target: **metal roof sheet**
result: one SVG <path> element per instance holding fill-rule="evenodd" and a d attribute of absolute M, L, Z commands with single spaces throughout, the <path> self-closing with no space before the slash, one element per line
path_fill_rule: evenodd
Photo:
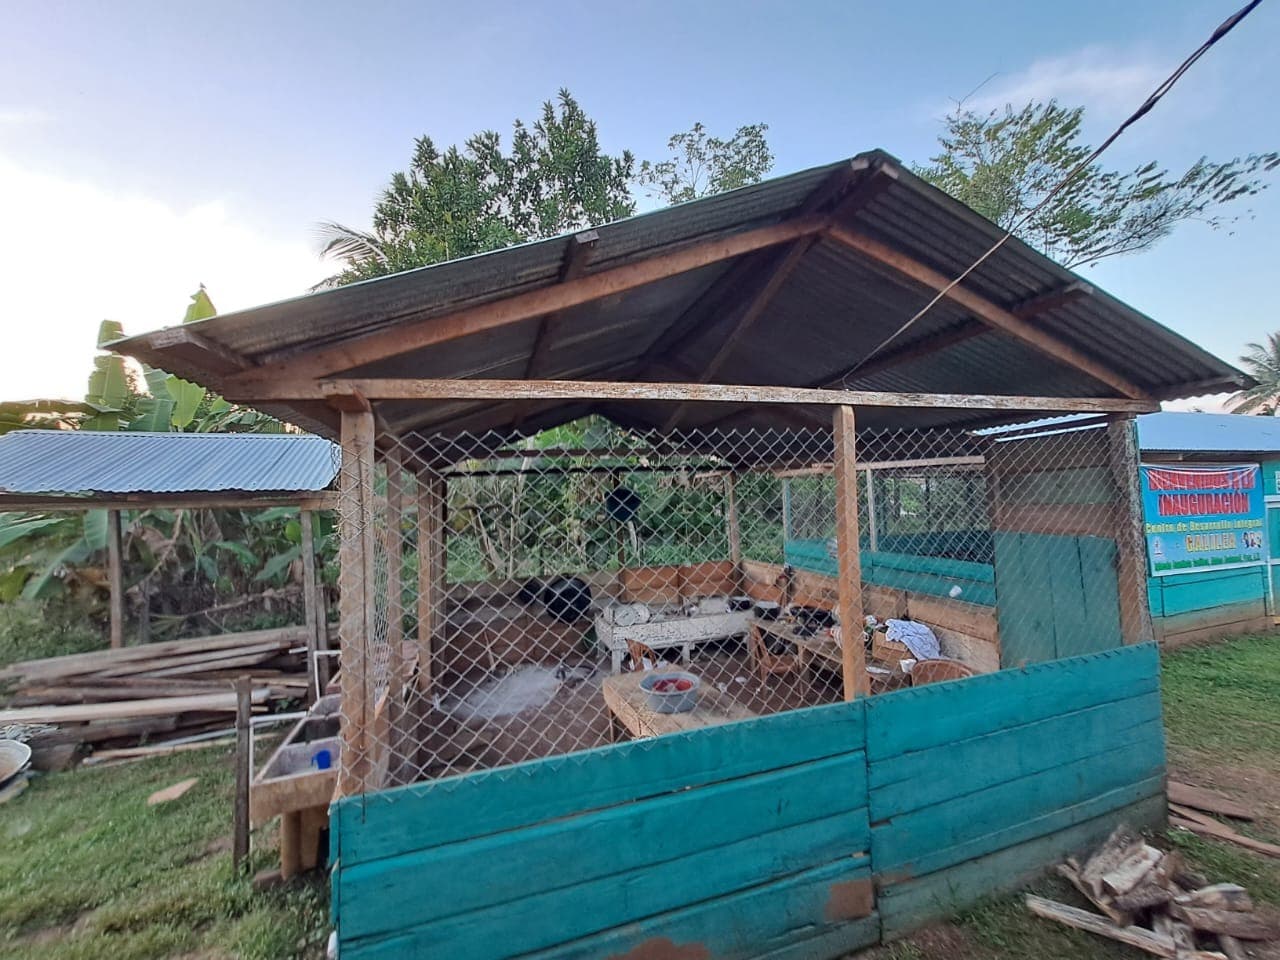
<path fill-rule="evenodd" d="M 588 274 L 792 218 L 809 209 L 827 209 L 840 200 L 831 185 L 844 177 L 846 197 L 876 175 L 881 186 L 864 205 L 842 215 L 844 224 L 947 276 L 957 276 L 1003 235 L 1001 229 L 918 177 L 881 150 L 847 160 L 599 227 Z M 571 237 L 563 236 L 389 276 L 191 324 L 188 329 L 253 365 L 287 360 L 296 354 L 559 283 Z M 823 387 L 859 362 L 930 299 L 934 291 L 827 238 L 815 241 L 713 377 L 715 382 Z M 538 376 L 543 379 L 695 380 L 735 326 L 738 307 L 731 298 L 716 302 L 733 277 L 747 277 L 743 290 L 778 263 L 785 248 L 767 248 L 582 304 L 560 314 Z M 1031 322 L 1162 400 L 1248 384 L 1241 372 L 1093 286 L 1092 293 L 1041 312 Z M 850 388 L 1089 397 L 1117 395 L 1090 376 L 992 330 L 893 367 L 847 378 Z M 534 348 L 539 319 L 519 321 L 333 375 L 523 378 Z M 1079 282 L 1078 277 L 1017 240 L 1010 240 L 965 279 L 965 287 L 1006 308 Z M 523 408 L 514 403 L 384 401 L 374 407 L 398 432 L 456 432 L 466 428 L 514 429 Z M 116 349 L 217 389 L 220 370 L 213 360 L 144 334 L 118 343 Z M 945 299 L 893 343 L 893 349 L 920 344 L 972 321 L 969 311 Z M 873 416 L 902 426 L 944 423 L 966 426 L 984 418 L 972 412 L 895 410 Z M 271 403 L 263 409 L 335 437 L 333 413 L 320 405 Z M 664 356 L 650 357 L 651 347 L 708 301 L 725 308 L 710 311 Z M 524 427 L 562 422 L 584 413 L 582 403 L 565 401 L 524 420 Z M 674 406 L 629 403 L 629 420 L 655 427 L 666 422 Z M 743 425 L 777 426 L 776 412 L 764 407 L 739 413 Z M 686 404 L 674 429 L 708 421 L 708 413 Z M 619 405 L 593 404 L 589 410 L 617 412 Z"/>
<path fill-rule="evenodd" d="M 1241 452 L 1280 452 L 1280 418 L 1263 416 L 1162 411 L 1137 417 L 1138 443 L 1143 452 L 1174 452 L 1185 453 L 1208 452 L 1236 453 Z"/>
<path fill-rule="evenodd" d="M 267 492 L 318 492 L 330 487 L 340 466 L 340 447 L 321 437 L 301 434 L 204 434 L 27 430 L 18 430 L 0 436 L 0 493 L 29 494 Z"/>

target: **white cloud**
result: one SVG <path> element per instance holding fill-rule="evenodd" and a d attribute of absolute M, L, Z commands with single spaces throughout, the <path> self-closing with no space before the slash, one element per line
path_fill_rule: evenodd
<path fill-rule="evenodd" d="M 1132 111 L 1150 94 L 1169 72 L 1170 66 L 1156 63 L 1146 56 L 1098 47 L 1088 47 L 1062 55 L 1037 59 L 1024 69 L 1011 74 L 998 74 L 966 100 L 966 106 L 978 112 L 1002 109 L 1007 103 L 1018 107 L 1031 100 L 1045 101 L 1056 98 L 1066 106 L 1083 105 L 1092 113 L 1112 117 Z"/>
<path fill-rule="evenodd" d="M 29 169 L 0 155 L 0 289 L 0 399 L 80 398 L 91 366 L 97 329 L 102 319 L 119 320 L 131 335 L 180 322 L 190 294 L 203 282 L 222 313 L 296 295 L 332 272 L 332 266 L 319 262 L 313 242 L 300 227 L 297 237 L 271 236 L 218 199 L 180 209 L 144 195 L 118 193 L 96 183 L 73 180 Z"/>

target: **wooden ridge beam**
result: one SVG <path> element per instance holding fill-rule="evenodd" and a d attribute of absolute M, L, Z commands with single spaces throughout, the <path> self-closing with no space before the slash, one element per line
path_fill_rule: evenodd
<path fill-rule="evenodd" d="M 622 400 L 672 402 L 698 401 L 702 402 L 763 403 L 969 409 L 1136 413 L 1153 411 L 1159 405 L 1152 400 L 1087 397 L 1043 397 L 981 394 L 909 393 L 833 390 L 799 387 L 686 383 L 550 380 L 430 379 L 282 379 L 254 384 L 251 388 L 258 399 L 285 400 L 307 400 L 358 394 L 370 400 L 466 400 L 510 402 L 520 400 Z"/>
<path fill-rule="evenodd" d="M 577 279 L 449 313 L 388 326 L 341 343 L 305 351 L 227 378 L 226 390 L 245 396 L 244 385 L 281 377 L 320 378 L 447 341 L 565 310 L 759 250 L 820 233 L 828 225 L 825 217 L 800 218 L 694 244 L 643 260 L 588 274 Z"/>
<path fill-rule="evenodd" d="M 1037 328 L 964 286 L 956 285 L 947 290 L 946 296 L 971 312 L 982 321 L 1061 363 L 1074 368 L 1134 399 L 1149 399 L 1147 392 L 1127 378 L 1046 332 Z M 952 279 L 873 238 L 837 224 L 827 232 L 830 237 L 866 257 L 936 292 L 946 289 Z"/>

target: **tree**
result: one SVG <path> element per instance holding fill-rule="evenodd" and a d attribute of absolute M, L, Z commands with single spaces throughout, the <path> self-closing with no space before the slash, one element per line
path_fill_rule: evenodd
<path fill-rule="evenodd" d="M 1246 344 L 1247 352 L 1241 356 L 1240 361 L 1246 372 L 1257 381 L 1257 385 L 1240 392 L 1232 398 L 1232 413 L 1274 416 L 1280 411 L 1280 333 L 1268 334 L 1266 345 L 1254 342 Z"/>
<path fill-rule="evenodd" d="M 740 127 L 729 140 L 707 135 L 703 123 L 695 123 L 689 131 L 675 134 L 668 141 L 671 159 L 656 162 L 644 161 L 639 168 L 635 182 L 669 204 L 679 203 L 759 182 L 773 168 L 774 158 L 766 140 L 767 124 L 759 123 Z"/>
<path fill-rule="evenodd" d="M 1258 176 L 1280 166 L 1280 154 L 1273 152 L 1219 162 L 1203 157 L 1177 177 L 1153 160 L 1127 172 L 1105 169 L 1095 162 L 1016 231 L 1021 239 L 1068 267 L 1095 263 L 1108 257 L 1147 250 L 1170 233 L 1180 222 L 1197 220 L 1218 228 L 1237 220 L 1221 213 L 1231 203 L 1256 194 L 1265 186 Z M 959 106 L 944 121 L 940 153 L 915 172 L 1007 230 L 1019 223 L 1093 148 L 1080 138 L 1084 109 L 1032 101 L 1017 111 L 1010 105 L 983 115 Z"/>
<path fill-rule="evenodd" d="M 589 227 L 630 215 L 635 210 L 628 188 L 635 160 L 628 150 L 615 157 L 604 153 L 600 145 L 596 125 L 567 90 L 561 90 L 555 102 L 544 102 L 540 117 L 531 125 L 515 120 L 509 152 L 504 152 L 499 134 L 486 130 L 467 139 L 463 145 L 440 150 L 428 136 L 417 139 L 408 171 L 396 172 L 376 205 L 371 232 L 363 232 L 332 222 L 322 224 L 323 254 L 342 260 L 346 267 L 324 285 L 339 285 Z"/>

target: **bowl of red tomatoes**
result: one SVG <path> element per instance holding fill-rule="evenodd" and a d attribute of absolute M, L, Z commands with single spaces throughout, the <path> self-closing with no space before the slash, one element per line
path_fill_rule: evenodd
<path fill-rule="evenodd" d="M 639 683 L 651 708 L 660 713 L 673 713 L 688 712 L 696 706 L 700 680 L 694 674 L 678 671 L 649 672 Z"/>

